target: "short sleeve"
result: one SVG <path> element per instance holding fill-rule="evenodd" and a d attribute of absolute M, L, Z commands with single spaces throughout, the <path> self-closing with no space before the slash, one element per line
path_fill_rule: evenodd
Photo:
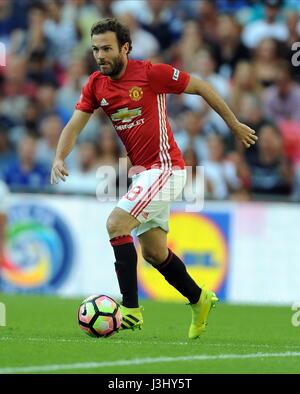
<path fill-rule="evenodd" d="M 97 109 L 99 106 L 93 92 L 92 86 L 93 78 L 92 79 L 93 74 L 92 74 L 89 79 L 85 86 L 83 87 L 82 92 L 80 98 L 75 107 L 77 109 L 81 111 L 89 113 L 93 113 L 95 109 Z"/>
<path fill-rule="evenodd" d="M 190 77 L 188 73 L 179 70 L 169 65 L 165 64 L 153 64 L 149 62 L 147 72 L 149 83 L 152 89 L 156 93 L 172 93 L 179 94 L 183 93 L 189 83 Z"/>

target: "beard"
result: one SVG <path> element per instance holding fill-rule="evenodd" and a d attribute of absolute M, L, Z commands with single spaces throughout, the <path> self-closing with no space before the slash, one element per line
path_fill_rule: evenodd
<path fill-rule="evenodd" d="M 104 63 L 98 63 L 98 65 L 100 69 L 100 71 L 103 75 L 113 77 L 117 76 L 122 70 L 124 66 L 124 62 L 120 56 L 117 57 L 107 63 L 103 64 Z"/>

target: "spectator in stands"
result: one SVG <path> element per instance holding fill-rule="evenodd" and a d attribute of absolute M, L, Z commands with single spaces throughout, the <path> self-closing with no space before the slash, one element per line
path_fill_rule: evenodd
<path fill-rule="evenodd" d="M 118 19 L 125 25 L 130 29 L 131 37 L 133 45 L 133 48 L 131 52 L 131 58 L 136 59 L 148 59 L 158 53 L 160 49 L 160 45 L 156 37 L 152 34 L 141 27 L 136 17 L 131 13 L 128 12 L 123 14 L 119 15 Z"/>
<path fill-rule="evenodd" d="M 90 27 L 102 17 L 101 13 L 95 4 L 88 0 L 74 0 L 65 3 L 62 9 L 62 19 L 67 21 L 72 24 L 75 28 L 77 33 L 77 37 L 78 43 L 76 47 L 76 55 L 83 56 L 87 49 L 90 45 Z"/>
<path fill-rule="evenodd" d="M 249 5 L 249 1 L 247 0 L 234 0 L 236 1 L 228 0 L 216 0 L 215 2 L 220 13 L 226 13 L 230 14 L 235 13 L 242 9 L 243 9 Z"/>
<path fill-rule="evenodd" d="M 22 120 L 27 132 L 29 132 L 33 133 L 37 130 L 39 122 L 40 114 L 40 109 L 38 103 L 36 99 L 33 98 L 27 101 L 24 113 L 22 115 Z"/>
<path fill-rule="evenodd" d="M 199 52 L 195 54 L 192 64 L 193 64 L 192 74 L 193 74 L 210 83 L 225 101 L 229 98 L 229 82 L 225 78 L 220 75 L 216 73 L 216 64 L 214 56 L 212 51 L 208 48 L 202 48 Z M 207 106 L 206 102 L 200 97 L 196 95 L 190 95 L 184 94 L 183 98 L 183 102 L 191 109 L 195 111 L 208 110 L 208 120 L 217 128 L 218 132 L 224 134 L 228 134 L 228 128 L 224 121 L 217 113 Z"/>
<path fill-rule="evenodd" d="M 0 119 L 0 179 L 6 167 L 6 166 L 15 160 L 16 156 L 15 150 L 14 150 L 9 138 L 9 133 L 10 131 L 8 127 L 7 129 L 6 123 Z"/>
<path fill-rule="evenodd" d="M 58 104 L 58 96 L 57 98 L 58 93 L 57 86 L 52 82 L 46 82 L 38 87 L 37 94 L 36 96 L 40 110 L 40 117 L 42 118 L 49 114 L 56 113 L 62 120 L 65 125 L 69 119 L 69 114 L 64 107 L 60 107 Z"/>
<path fill-rule="evenodd" d="M 55 114 L 50 114 L 44 118 L 41 122 L 39 130 L 40 130 L 40 136 L 43 137 L 39 139 L 37 143 L 36 158 L 38 162 L 43 164 L 46 168 L 51 169 L 51 167 L 55 154 L 56 147 L 58 142 L 61 131 L 63 129 L 63 125 L 61 119 Z"/>
<path fill-rule="evenodd" d="M 293 184 L 293 189 L 292 200 L 299 202 L 300 202 L 300 164 L 299 162 L 295 169 L 294 179 Z"/>
<path fill-rule="evenodd" d="M 208 160 L 203 162 L 204 170 L 204 176 L 211 186 L 211 192 L 210 196 L 214 199 L 221 200 L 226 199 L 230 195 L 231 191 L 238 191 L 241 187 L 241 183 L 237 175 L 237 170 L 233 162 L 227 159 L 225 151 L 225 146 L 223 138 L 215 133 L 208 136 L 208 145 L 209 153 Z"/>
<path fill-rule="evenodd" d="M 0 4 L 0 41 L 6 44 L 7 54 L 7 67 L 0 67 L 0 174 L 8 165 L 13 172 L 12 162 L 18 162 L 17 155 L 21 142 L 29 134 L 37 139 L 36 155 L 48 166 L 51 160 L 53 145 L 63 126 L 69 119 L 89 74 L 97 70 L 90 48 L 90 26 L 102 17 L 125 15 L 133 36 L 135 31 L 140 32 L 140 26 L 147 31 L 147 37 L 154 37 L 154 46 L 143 38 L 143 46 L 135 43 L 134 48 L 140 50 L 133 57 L 150 58 L 154 62 L 167 63 L 196 75 L 212 84 L 239 117 L 259 134 L 268 117 L 275 121 L 283 137 L 285 154 L 296 169 L 295 185 L 300 184 L 298 163 L 300 155 L 299 134 L 300 126 L 300 87 L 295 81 L 300 82 L 299 66 L 292 68 L 292 76 L 286 70 L 293 54 L 291 47 L 294 42 L 300 41 L 299 2 L 276 0 L 267 0 L 263 2 L 240 0 L 193 1 L 179 0 L 78 0 L 32 1 L 2 0 Z M 249 187 L 251 167 L 244 164 L 260 162 L 258 143 L 248 150 L 229 136 L 228 129 L 215 112 L 209 110 L 205 102 L 197 96 L 185 95 L 168 95 L 167 102 L 170 122 L 179 146 L 186 154 L 187 160 L 193 161 L 193 149 L 201 163 L 209 160 L 208 135 L 216 132 L 223 135 L 231 152 L 222 156 L 225 161 L 232 161 L 243 188 L 236 191 L 232 188 L 226 198 L 240 198 L 240 193 Z M 93 148 L 86 148 L 94 140 L 99 147 L 98 163 L 117 167 L 120 148 L 115 140 L 111 125 L 106 125 L 102 109 L 96 111 L 78 138 L 78 144 L 82 144 L 82 155 L 94 157 Z M 79 167 L 78 145 L 67 159 L 68 168 L 73 171 Z M 1 116 L 7 117 L 9 121 L 3 126 Z M 277 65 L 279 55 L 286 59 Z M 76 191 L 75 181 L 81 183 L 75 177 L 72 190 Z M 206 186 L 207 191 L 212 195 L 212 186 Z"/>
<path fill-rule="evenodd" d="M 62 16 L 63 2 L 62 0 L 52 0 L 45 2 L 47 10 L 47 18 L 44 25 L 44 33 L 46 37 L 50 43 L 50 47 L 49 52 L 55 60 L 57 64 L 61 67 L 65 67 L 69 62 L 71 58 L 72 53 L 77 43 L 77 34 L 74 26 L 71 22 L 67 20 L 63 20 Z"/>
<path fill-rule="evenodd" d="M 216 74 L 216 62 L 213 51 L 208 48 L 203 48 L 198 52 L 194 55 L 193 61 L 194 73 L 198 72 L 199 76 L 210 83 L 224 99 L 228 98 L 229 92 L 229 88 L 228 81 L 220 75 Z"/>
<path fill-rule="evenodd" d="M 63 128 L 62 119 L 57 115 L 52 113 L 44 117 L 40 123 L 38 131 L 40 137 L 37 142 L 37 149 L 36 158 L 38 162 L 44 165 L 47 169 L 51 169 L 51 166 L 53 161 L 56 148 L 60 134 Z M 68 156 L 66 160 L 67 165 L 70 170 L 75 171 L 78 169 L 78 152 L 77 145 Z"/>
<path fill-rule="evenodd" d="M 243 60 L 247 60 L 250 58 L 250 54 L 249 50 L 241 41 L 241 26 L 238 24 L 233 15 L 220 15 L 218 21 L 218 41 L 216 53 L 216 62 L 218 71 L 221 75 L 227 79 L 231 78 L 235 70 L 236 65 Z"/>
<path fill-rule="evenodd" d="M 46 6 L 41 2 L 31 3 L 28 8 L 27 15 L 27 29 L 18 30 L 12 38 L 12 44 L 11 53 L 14 53 L 20 56 L 25 56 L 29 58 L 33 52 L 46 52 L 49 48 L 49 42 L 46 37 L 44 33 L 44 25 L 46 18 Z"/>
<path fill-rule="evenodd" d="M 49 183 L 49 170 L 36 161 L 36 153 L 37 143 L 36 138 L 30 135 L 25 135 L 19 140 L 17 153 L 18 155 L 16 160 L 15 160 L 7 166 L 4 172 L 3 180 L 11 187 L 15 189 L 28 189 L 37 191 L 45 189 Z"/>
<path fill-rule="evenodd" d="M 289 49 L 290 50 L 292 46 L 295 42 L 300 42 L 300 17 L 299 12 L 295 11 L 288 11 L 286 14 L 286 23 L 288 30 L 289 35 L 285 43 Z"/>
<path fill-rule="evenodd" d="M 0 42 L 4 44 L 8 50 L 10 47 L 13 35 L 16 31 L 21 30 L 26 28 L 26 21 L 24 4 L 11 1 L 12 0 L 1 0 L 0 5 Z"/>
<path fill-rule="evenodd" d="M 111 125 L 106 123 L 102 127 L 98 145 L 99 147 L 99 152 L 98 165 L 108 165 L 112 166 L 116 168 L 118 167 L 118 161 L 121 154 L 121 150 Z"/>
<path fill-rule="evenodd" d="M 239 114 L 242 110 L 242 106 L 241 104 L 244 96 L 252 96 L 254 100 L 259 101 L 261 93 L 261 87 L 256 78 L 254 67 L 250 62 L 242 61 L 238 63 L 234 73 L 232 83 L 232 87 L 230 93 L 230 105 L 235 114 Z"/>
<path fill-rule="evenodd" d="M 299 53 L 300 48 L 299 44 L 300 40 L 300 12 L 293 11 L 289 11 L 286 15 L 286 22 L 289 32 L 289 36 L 285 43 L 285 58 L 291 60 L 298 50 Z M 300 82 L 300 78 L 299 65 L 297 64 L 294 65 L 292 61 L 292 70 L 293 78 L 299 82 Z M 300 55 L 296 56 L 298 61 L 300 60 Z M 296 52 L 294 47 L 296 43 Z"/>
<path fill-rule="evenodd" d="M 263 125 L 269 122 L 263 115 L 262 100 L 254 95 L 245 93 L 241 98 L 239 104 L 239 117 L 243 122 L 256 131 L 256 135 L 257 135 L 259 139 L 259 131 Z M 251 149 L 245 149 L 243 145 L 238 142 L 240 141 L 233 140 L 232 146 L 236 151 L 238 153 L 248 159 L 247 161 L 253 160 L 257 157 L 258 151 L 256 143 Z"/>
<path fill-rule="evenodd" d="M 78 57 L 74 57 L 70 62 L 66 70 L 66 77 L 61 88 L 57 92 L 56 99 L 55 97 L 56 107 L 60 110 L 57 112 L 64 121 L 70 117 L 79 98 L 83 87 L 88 77 L 87 65 L 85 59 Z M 79 143 L 88 140 L 97 139 L 99 135 L 99 131 L 101 127 L 101 118 L 93 114 L 90 120 L 82 131 L 78 139 Z M 97 111 L 98 115 L 102 113 Z"/>
<path fill-rule="evenodd" d="M 80 193 L 87 194 L 91 194 L 95 195 L 96 191 L 99 181 L 96 176 L 99 159 L 99 151 L 97 145 L 94 141 L 86 141 L 79 144 L 78 149 L 79 162 L 79 166 L 77 170 L 73 170 L 66 183 L 59 182 L 56 186 L 57 190 L 64 192 Z"/>
<path fill-rule="evenodd" d="M 12 143 L 16 146 L 19 139 L 25 134 L 29 134 L 39 137 L 38 125 L 40 120 L 40 109 L 37 101 L 33 98 L 26 100 L 26 105 L 24 111 L 21 115 L 21 121 L 15 126 L 11 128 L 10 133 L 10 139 Z"/>
<path fill-rule="evenodd" d="M 113 6 L 114 0 L 92 0 L 93 6 L 94 4 L 96 8 L 99 16 L 98 20 L 100 18 L 110 18 L 114 17 L 113 8 L 112 10 Z"/>
<path fill-rule="evenodd" d="M 256 48 L 263 39 L 268 38 L 272 38 L 282 42 L 288 39 L 288 30 L 285 24 L 278 20 L 279 15 L 281 11 L 282 0 L 264 0 L 265 15 L 263 20 L 259 20 L 249 23 L 245 28 L 243 32 L 242 37 L 243 42 L 247 47 L 251 49 Z"/>
<path fill-rule="evenodd" d="M 3 89 L 2 91 L 3 97 L 0 102 L 0 113 L 7 115 L 17 123 L 22 121 L 22 114 L 26 106 L 28 98 L 34 94 L 34 86 L 26 79 L 27 69 L 26 57 L 12 55 L 7 58 L 7 65 L 4 69 L 4 74 Z"/>
<path fill-rule="evenodd" d="M 57 96 L 57 100 L 58 106 L 68 112 L 68 116 L 71 116 L 72 113 L 80 95 L 83 87 L 87 79 L 88 75 L 85 59 L 81 57 L 74 57 L 70 62 L 66 70 L 66 76 L 61 88 L 59 90 Z"/>
<path fill-rule="evenodd" d="M 284 150 L 282 137 L 278 129 L 272 125 L 265 125 L 259 130 L 258 151 L 258 155 L 255 160 L 249 163 L 250 169 L 250 188 L 251 192 L 257 195 L 287 196 L 291 194 L 292 176 L 292 172 L 290 164 L 287 159 Z"/>
<path fill-rule="evenodd" d="M 253 64 L 254 68 L 254 72 L 257 80 L 263 87 L 268 87 L 275 83 L 276 77 L 276 65 L 278 61 L 279 55 L 279 51 L 278 42 L 273 39 L 266 38 L 262 40 L 259 44 L 254 53 Z"/>
<path fill-rule="evenodd" d="M 264 113 L 266 117 L 273 121 L 278 122 L 287 119 L 300 122 L 300 85 L 293 81 L 291 74 L 291 67 L 289 62 L 282 60 L 277 63 L 276 70 L 276 85 L 269 88 L 264 92 L 263 101 Z"/>
<path fill-rule="evenodd" d="M 38 49 L 33 51 L 28 55 L 27 66 L 27 79 L 32 82 L 36 86 L 35 91 L 38 86 L 49 83 L 55 85 L 53 86 L 58 86 L 59 82 L 58 76 L 55 72 L 52 64 L 47 55 L 46 51 L 43 49 Z"/>
<path fill-rule="evenodd" d="M 198 6 L 197 15 L 199 23 L 200 28 L 202 32 L 204 39 L 208 45 L 215 45 L 218 41 L 218 10 L 215 3 L 211 1 L 207 0 L 203 0 L 198 2 Z"/>
<path fill-rule="evenodd" d="M 199 160 L 203 161 L 208 158 L 208 149 L 205 135 L 206 133 L 205 126 L 207 127 L 207 123 L 206 126 L 204 116 L 197 112 L 189 111 L 184 114 L 184 126 L 182 130 L 174 136 L 181 151 L 184 151 L 189 148 L 193 148 L 194 149 Z M 207 131 L 210 132 L 210 130 Z"/>
<path fill-rule="evenodd" d="M 173 59 L 176 64 L 178 64 L 178 67 L 187 71 L 192 71 L 193 58 L 195 54 L 204 46 L 202 34 L 198 23 L 193 20 L 188 20 L 184 25 L 183 29 L 183 33 L 177 45 L 173 49 Z"/>
<path fill-rule="evenodd" d="M 184 198 L 189 202 L 194 202 L 195 197 L 203 197 L 201 198 L 209 197 L 211 192 L 211 186 L 205 175 L 203 166 L 201 166 L 195 150 L 191 147 L 183 151 L 183 156 L 187 169 L 187 178 L 186 183 L 184 189 Z"/>
<path fill-rule="evenodd" d="M 87 140 L 79 143 L 77 155 L 79 158 L 78 168 L 72 171 L 72 175 L 68 178 L 68 182 L 64 183 L 61 182 L 56 185 L 58 190 L 64 192 L 95 194 L 97 189 L 101 196 L 101 189 L 104 194 L 106 191 L 105 187 L 108 187 L 108 191 L 114 188 L 116 184 L 112 182 L 118 179 L 118 169 L 120 153 L 120 149 L 114 136 L 110 125 L 104 125 L 102 128 L 99 143 L 97 143 L 93 140 L 89 141 Z M 108 178 L 106 170 L 109 166 L 110 168 L 109 172 L 114 173 L 113 177 Z M 103 172 L 101 168 L 105 167 Z"/>
<path fill-rule="evenodd" d="M 249 94 L 245 93 L 241 98 L 239 109 L 240 108 L 238 113 L 241 120 L 242 118 L 244 123 L 245 123 L 255 130 L 257 130 L 261 127 L 264 122 L 265 124 L 267 120 L 263 116 L 262 102 L 260 98 L 250 93 Z"/>
<path fill-rule="evenodd" d="M 240 184 L 240 188 L 236 189 L 232 189 L 229 198 L 232 200 L 239 200 L 237 201 L 245 200 L 249 200 L 250 196 L 248 191 L 250 186 L 250 170 L 246 160 L 245 159 L 245 155 L 240 152 L 231 150 L 227 155 L 227 160 L 233 164 L 236 170 L 236 174 L 239 180 Z"/>
<path fill-rule="evenodd" d="M 143 13 L 139 16 L 139 19 L 143 28 L 155 36 L 160 45 L 160 49 L 163 50 L 169 49 L 174 40 L 178 39 L 181 31 L 176 31 L 176 28 L 179 23 L 173 16 L 168 6 L 167 2 L 159 0 L 146 0 L 145 5 L 145 9 Z"/>
<path fill-rule="evenodd" d="M 114 15 L 118 15 L 126 13 L 130 13 L 135 15 L 135 17 L 140 18 L 142 14 L 147 14 L 150 12 L 147 4 L 147 0 L 141 0 L 137 2 L 136 0 L 114 0 L 112 4 L 112 10 Z"/>

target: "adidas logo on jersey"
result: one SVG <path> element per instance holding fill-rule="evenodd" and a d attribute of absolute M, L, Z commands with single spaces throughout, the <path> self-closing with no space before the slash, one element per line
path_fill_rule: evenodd
<path fill-rule="evenodd" d="M 142 216 L 147 220 L 149 216 L 149 213 L 147 212 L 142 212 Z"/>
<path fill-rule="evenodd" d="M 104 97 L 101 101 L 100 105 L 103 106 L 109 105 L 109 104 Z"/>

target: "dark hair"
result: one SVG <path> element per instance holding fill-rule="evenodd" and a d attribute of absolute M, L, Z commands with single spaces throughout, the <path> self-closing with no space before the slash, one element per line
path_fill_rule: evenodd
<path fill-rule="evenodd" d="M 39 1 L 30 1 L 28 5 L 28 12 L 32 12 L 34 10 L 40 11 L 41 12 L 46 13 L 47 9 L 46 10 L 46 6 L 43 2 Z"/>
<path fill-rule="evenodd" d="M 91 36 L 104 33 L 108 31 L 115 32 L 116 34 L 119 47 L 120 49 L 127 41 L 129 45 L 128 55 L 129 54 L 132 48 L 132 41 L 130 36 L 130 32 L 128 28 L 120 23 L 117 19 L 113 18 L 107 18 L 99 21 L 94 24 L 91 28 Z"/>
<path fill-rule="evenodd" d="M 267 120 L 268 121 L 265 121 L 259 126 L 258 131 L 258 135 L 260 135 L 261 130 L 266 128 L 270 128 L 271 129 L 273 134 L 282 139 L 282 134 L 280 130 L 276 124 L 271 121 Z"/>

